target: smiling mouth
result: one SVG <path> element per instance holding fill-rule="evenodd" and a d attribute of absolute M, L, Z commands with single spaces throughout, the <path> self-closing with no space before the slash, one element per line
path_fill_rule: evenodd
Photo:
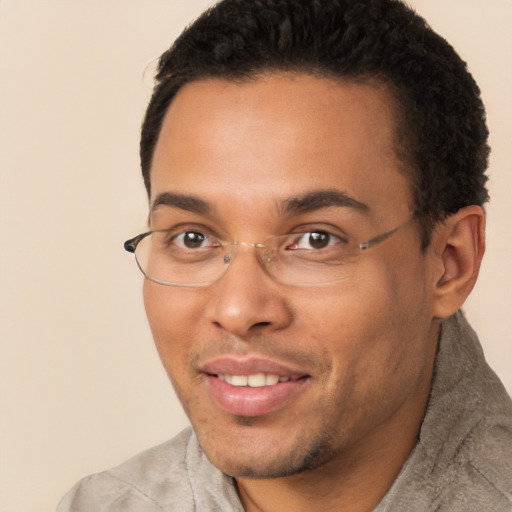
<path fill-rule="evenodd" d="M 300 393 L 310 376 L 306 374 L 291 374 L 287 372 L 283 374 L 259 371 L 254 373 L 242 372 L 242 368 L 238 369 L 232 368 L 233 373 L 220 373 L 227 371 L 227 367 L 219 372 L 205 371 L 207 389 L 210 396 L 221 409 L 231 415 L 253 417 L 262 416 L 283 408 Z"/>
<path fill-rule="evenodd" d="M 250 375 L 239 375 L 219 374 L 215 376 L 221 380 L 233 386 L 240 387 L 251 387 L 253 388 L 269 386 L 274 386 L 280 383 L 285 383 L 294 380 L 299 380 L 299 378 L 294 378 L 287 376 L 280 376 L 276 374 L 255 373 Z M 308 376 L 303 376 L 301 378 L 305 378 Z"/>

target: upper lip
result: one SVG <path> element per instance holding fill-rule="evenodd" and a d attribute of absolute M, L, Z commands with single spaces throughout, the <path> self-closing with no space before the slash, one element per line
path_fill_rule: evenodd
<path fill-rule="evenodd" d="M 251 375 L 259 373 L 277 375 L 281 377 L 289 377 L 292 379 L 297 379 L 308 375 L 309 374 L 293 365 L 259 357 L 246 357 L 224 356 L 210 360 L 200 366 L 200 370 L 204 373 L 212 375 Z"/>

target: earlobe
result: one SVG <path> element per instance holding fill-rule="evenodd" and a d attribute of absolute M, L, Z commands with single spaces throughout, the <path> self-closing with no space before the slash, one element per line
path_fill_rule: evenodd
<path fill-rule="evenodd" d="M 433 244 L 438 264 L 433 282 L 434 286 L 433 317 L 438 318 L 445 318 L 456 312 L 462 305 L 473 288 L 477 278 L 485 248 L 485 215 L 483 209 L 478 206 L 470 206 L 461 209 L 455 214 L 447 218 L 435 231 L 433 237 Z"/>

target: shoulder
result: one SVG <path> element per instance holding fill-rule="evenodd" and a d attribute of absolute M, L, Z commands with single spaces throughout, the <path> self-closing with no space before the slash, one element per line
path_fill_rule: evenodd
<path fill-rule="evenodd" d="M 446 431 L 442 448 L 437 454 L 433 468 L 435 474 L 438 468 L 440 506 L 438 511 L 484 512 L 482 511 L 512 512 L 512 403 L 506 391 L 499 380 L 486 364 L 473 372 L 473 387 L 468 383 L 465 395 L 461 393 L 458 397 L 459 404 L 452 403 L 454 408 L 462 409 L 456 419 Z"/>
<path fill-rule="evenodd" d="M 419 442 L 404 467 L 401 473 L 375 512 L 407 512 L 413 511 L 458 512 L 512 512 L 512 416 L 499 414 L 486 417 L 466 430 L 464 425 L 457 423 L 452 424 L 448 435 L 440 440 L 435 453 L 431 447 Z"/>
<path fill-rule="evenodd" d="M 460 450 L 460 456 L 455 459 L 455 467 L 460 462 L 457 472 L 448 493 L 450 497 L 464 503 L 467 511 L 477 510 L 512 511 L 512 419 L 510 417 L 494 422 L 485 419 L 479 423 L 468 436 Z"/>
<path fill-rule="evenodd" d="M 463 411 L 458 422 L 452 424 L 445 441 L 444 450 L 438 454 L 437 465 L 443 467 L 443 455 L 449 459 L 445 467 L 447 472 L 442 479 L 441 503 L 446 504 L 444 509 L 441 505 L 440 510 L 460 510 L 465 512 L 484 511 L 512 512 L 512 404 L 508 395 L 499 380 L 490 369 L 487 367 L 474 373 L 477 387 L 473 388 L 469 387 L 470 395 L 465 397 L 459 397 Z"/>
<path fill-rule="evenodd" d="M 87 476 L 76 484 L 61 501 L 57 508 L 57 512 L 88 512 L 92 511 L 129 512 L 143 510 L 149 512 L 163 511 L 169 503 L 180 503 L 180 510 L 194 510 L 193 497 L 188 476 L 187 459 L 187 447 L 193 436 L 192 430 L 187 428 L 174 438 L 139 454 L 111 470 Z"/>
<path fill-rule="evenodd" d="M 460 312 L 443 323 L 429 401 L 417 444 L 397 479 L 381 503 L 379 512 L 407 512 L 414 510 L 444 512 L 512 512 L 512 402 L 501 382 L 487 364 L 476 335 Z"/>
<path fill-rule="evenodd" d="M 486 362 L 478 338 L 461 313 L 454 317 L 447 329 L 447 334 L 451 338 L 451 346 L 445 347 L 445 360 L 440 362 L 440 392 L 433 400 L 432 421 L 429 426 L 431 434 L 439 436 L 441 442 L 435 456 L 435 467 L 445 468 L 443 494 L 449 502 L 461 503 L 463 507 L 454 510 L 474 511 L 512 511 L 512 402 L 502 383 Z M 443 370 L 442 365 L 447 363 L 448 367 Z M 431 442 L 431 449 L 437 444 Z"/>

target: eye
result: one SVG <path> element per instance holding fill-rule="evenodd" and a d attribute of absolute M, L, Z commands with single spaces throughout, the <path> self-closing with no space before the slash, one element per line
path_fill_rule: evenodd
<path fill-rule="evenodd" d="M 288 246 L 288 249 L 295 250 L 295 249 L 310 250 L 321 250 L 340 242 L 340 238 L 326 231 L 312 231 L 300 234 L 291 246 Z"/>
<path fill-rule="evenodd" d="M 198 231 L 186 231 L 176 235 L 172 237 L 171 242 L 176 245 L 180 248 L 187 249 L 196 249 L 208 247 L 213 247 L 217 245 L 212 238 Z"/>

